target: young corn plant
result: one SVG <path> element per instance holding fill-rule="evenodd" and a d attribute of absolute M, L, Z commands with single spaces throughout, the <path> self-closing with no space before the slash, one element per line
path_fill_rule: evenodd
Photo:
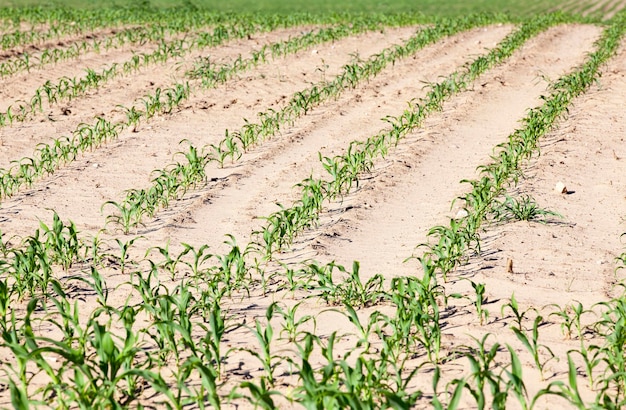
<path fill-rule="evenodd" d="M 534 320 L 530 338 L 526 332 L 519 328 L 512 326 L 511 329 L 515 334 L 518 339 L 531 354 L 535 364 L 541 375 L 542 380 L 545 380 L 544 369 L 548 362 L 554 359 L 558 360 L 558 359 L 547 345 L 539 343 L 539 327 L 543 321 L 543 316 L 537 315 Z M 542 359 L 542 349 L 548 357 L 546 359 Z"/>
<path fill-rule="evenodd" d="M 481 326 L 488 320 L 489 316 L 489 312 L 483 306 L 487 299 L 485 295 L 485 284 L 481 283 L 477 283 L 470 280 L 471 285 L 475 292 L 476 297 L 473 303 L 476 309 L 479 319 L 480 324 Z"/>

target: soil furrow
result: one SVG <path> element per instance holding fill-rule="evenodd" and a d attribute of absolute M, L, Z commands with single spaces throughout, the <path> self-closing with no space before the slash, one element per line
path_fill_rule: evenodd
<path fill-rule="evenodd" d="M 557 3 L 529 0 L 532 15 L 513 39 L 543 24 L 550 28 L 532 37 L 513 53 L 492 48 L 516 27 L 500 24 L 469 30 L 438 41 L 388 66 L 374 77 L 317 106 L 221 169 L 215 160 L 206 167 L 207 183 L 198 184 L 126 235 L 104 217 L 117 211 L 106 200 L 123 200 L 127 189 L 148 188 L 156 168 L 168 169 L 187 152 L 188 143 L 206 148 L 258 118 L 258 113 L 281 109 L 297 92 L 331 79 L 357 58 L 364 59 L 410 37 L 418 27 L 386 28 L 324 44 L 244 70 L 215 89 L 200 88 L 200 80 L 190 80 L 192 95 L 171 113 L 159 115 L 123 131 L 116 140 L 84 154 L 0 204 L 0 268 L 6 275 L 0 283 L 0 319 L 4 318 L 0 406 L 16 405 L 22 398 L 57 407 L 84 398 L 87 407 L 102 407 L 104 402 L 137 407 L 202 407 L 204 401 L 227 408 L 315 406 L 310 395 L 328 407 L 342 399 L 343 407 L 395 407 L 428 408 L 562 408 L 582 399 L 578 407 L 608 406 L 612 397 L 624 399 L 623 342 L 626 236 L 626 120 L 622 112 L 626 95 L 626 40 L 603 66 L 597 82 L 572 103 L 540 141 L 541 153 L 522 163 L 524 173 L 506 195 L 564 215 L 547 217 L 547 223 L 499 219 L 490 213 L 478 232 L 481 247 L 469 249 L 445 277 L 441 268 L 406 257 L 422 254 L 430 227 L 451 227 L 463 203 L 453 200 L 471 189 L 462 179 L 474 180 L 509 136 L 535 129 L 533 106 L 548 109 L 563 96 L 547 87 L 559 78 L 573 86 L 587 76 L 563 75 L 592 67 L 624 27 L 576 23 L 577 17 L 535 15 Z M 500 62 L 443 103 L 441 112 L 428 111 L 423 123 L 380 158 L 344 199 L 324 204 L 319 225 L 299 233 L 294 244 L 268 255 L 254 233 L 281 204 L 289 208 L 302 197 L 296 184 L 310 177 L 331 180 L 319 158 L 343 155 L 351 145 L 390 129 L 386 121 L 427 95 L 433 83 L 449 84 L 450 74 L 490 51 Z M 118 78 L 72 102 L 58 104 L 29 121 L 0 129 L 0 167 L 31 153 L 36 144 L 70 132 L 99 114 L 114 122 L 125 117 L 124 110 L 147 93 L 188 80 L 184 72 L 202 57 L 217 65 L 232 63 L 264 45 L 319 28 L 303 26 L 258 34 L 220 46 L 196 51 Z M 153 43 L 127 46 L 0 80 L 0 109 L 30 93 L 46 79 L 77 75 L 155 48 Z M 562 6 L 597 19 L 623 7 L 625 0 L 563 1 Z M 37 229 L 41 221 L 51 226 L 53 210 L 76 226 Z M 207 29 L 194 26 L 201 14 L 177 10 L 178 18 L 189 17 L 189 35 Z M 93 247 L 76 248 L 72 229 Z M 577 323 L 576 304 L 587 310 Z M 147 9 L 127 16 L 137 22 Z M 615 303 L 622 311 L 602 315 Z M 548 25 L 558 19 L 572 24 Z"/>
<path fill-rule="evenodd" d="M 124 119 L 118 105 L 130 106 L 136 103 L 141 110 L 141 102 L 136 99 L 152 93 L 158 88 L 170 87 L 176 81 L 186 81 L 183 77 L 184 69 L 181 69 L 183 62 L 190 64 L 195 58 L 203 53 L 210 53 L 217 56 L 221 60 L 232 60 L 241 53 L 246 54 L 251 48 L 255 49 L 266 43 L 283 40 L 299 32 L 299 28 L 258 35 L 251 40 L 239 40 L 211 50 L 195 51 L 185 56 L 184 60 L 171 59 L 167 64 L 147 67 L 132 75 L 117 77 L 96 90 L 89 90 L 86 95 L 73 101 L 59 104 L 46 112 L 43 119 L 38 118 L 17 125 L 9 130 L 0 130 L 0 133 L 4 132 L 4 142 L 0 147 L 5 154 L 0 166 L 8 166 L 9 161 L 32 155 L 35 146 L 42 142 L 47 143 L 53 138 L 57 138 L 62 135 L 70 135 L 80 123 L 93 124 L 95 116 L 102 116 L 113 121 L 120 121 Z M 151 129 L 151 125 L 142 128 Z M 151 119 L 153 123 L 159 119 Z M 137 134 L 131 134 L 134 139 Z M 181 138 L 175 137 L 177 142 Z M 152 138 L 147 141 L 153 142 Z"/>
<path fill-rule="evenodd" d="M 45 39 L 36 39 L 37 43 L 18 45 L 9 49 L 0 50 L 0 61 L 26 53 L 35 53 L 47 48 L 60 47 L 86 40 L 103 37 L 114 33 L 120 29 L 118 28 L 114 29 L 104 28 L 99 30 L 69 34 L 63 34 Z M 12 32 L 6 34 L 12 34 Z"/>
<path fill-rule="evenodd" d="M 598 88 L 575 101 L 567 120 L 542 143 L 541 156 L 531 163 L 526 172 L 527 178 L 520 183 L 516 190 L 518 195 L 531 195 L 541 207 L 559 212 L 564 219 L 551 218 L 555 223 L 546 224 L 519 222 L 488 230 L 492 238 L 486 250 L 491 255 L 488 261 L 479 259 L 479 267 L 486 280 L 496 280 L 501 284 L 493 287 L 494 294 L 503 297 L 515 287 L 518 301 L 532 301 L 538 305 L 551 303 L 556 292 L 572 300 L 584 300 L 589 305 L 604 299 L 611 293 L 616 280 L 614 259 L 622 252 L 624 246 L 619 236 L 625 231 L 624 210 L 626 191 L 624 180 L 626 173 L 626 151 L 622 148 L 626 133 L 626 122 L 621 114 L 622 99 L 626 92 L 626 51 L 624 47 L 605 70 Z M 514 273 L 505 276 L 496 274 L 504 271 L 507 259 L 514 260 Z M 564 182 L 567 194 L 554 192 L 557 182 Z"/>
<path fill-rule="evenodd" d="M 123 120 L 122 114 L 117 105 L 131 106 L 140 98 L 159 88 L 169 87 L 176 81 L 186 81 L 183 77 L 185 66 L 189 66 L 199 56 L 210 54 L 217 59 L 232 60 L 240 54 L 247 54 L 250 50 L 259 48 L 264 44 L 284 40 L 301 32 L 301 27 L 292 29 L 278 30 L 271 33 L 260 33 L 249 40 L 235 40 L 223 46 L 204 50 L 195 50 L 185 55 L 182 59 L 172 58 L 166 63 L 144 67 L 137 73 L 117 77 L 95 90 L 88 90 L 85 95 L 74 100 L 62 102 L 46 110 L 29 121 L 16 124 L 10 128 L 0 129 L 4 142 L 0 147 L 0 151 L 3 155 L 0 161 L 0 167 L 7 167 L 9 161 L 32 155 L 35 146 L 42 142 L 46 143 L 62 135 L 70 135 L 80 123 L 93 123 L 95 116 L 102 116 L 110 120 Z M 132 52 L 117 52 L 126 56 L 118 61 L 128 60 L 132 56 Z M 31 83 L 35 88 L 41 85 L 44 81 L 39 80 Z M 101 67 L 90 66 L 98 72 Z M 15 101 L 12 94 L 10 103 Z M 78 72 L 84 72 L 84 68 L 80 68 Z"/>
<path fill-rule="evenodd" d="M 61 77 L 74 78 L 84 78 L 86 69 L 91 69 L 99 73 L 105 68 L 111 67 L 115 63 L 122 64 L 140 51 L 144 53 L 150 53 L 157 48 L 156 44 L 145 44 L 140 46 L 128 45 L 118 49 L 111 49 L 100 53 L 92 52 L 82 54 L 76 59 L 65 61 L 39 69 L 32 69 L 28 72 L 23 72 L 0 81 L 0 111 L 5 112 L 9 106 L 20 100 L 30 101 L 38 88 L 48 81 L 55 85 Z M 44 107 L 50 110 L 54 109 L 44 102 Z"/>
<path fill-rule="evenodd" d="M 604 1 L 599 1 L 594 3 L 587 6 L 583 12 L 583 15 L 593 15 L 600 14 L 605 15 L 605 10 L 611 6 L 613 2 L 612 0 L 606 0 Z"/>

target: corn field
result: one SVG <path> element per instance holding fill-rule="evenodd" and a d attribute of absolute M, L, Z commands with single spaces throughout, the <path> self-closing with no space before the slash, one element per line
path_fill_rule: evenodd
<path fill-rule="evenodd" d="M 626 406 L 625 180 L 626 12 L 615 2 L 566 2 L 561 11 L 536 3 L 527 17 L 480 13 L 448 18 L 406 13 L 378 15 L 244 14 L 121 8 L 87 11 L 31 7 L 0 9 L 0 408 L 109 409 L 136 408 L 477 409 L 620 408 Z"/>

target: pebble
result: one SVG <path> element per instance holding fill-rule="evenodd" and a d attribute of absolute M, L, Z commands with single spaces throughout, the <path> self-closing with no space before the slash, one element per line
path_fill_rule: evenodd
<path fill-rule="evenodd" d="M 568 191 L 564 183 L 562 182 L 558 182 L 555 187 L 555 192 L 556 192 L 560 194 L 566 194 Z"/>

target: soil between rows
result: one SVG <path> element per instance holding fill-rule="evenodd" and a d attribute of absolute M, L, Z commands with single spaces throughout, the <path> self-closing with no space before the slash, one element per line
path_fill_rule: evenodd
<path fill-rule="evenodd" d="M 339 99 L 314 110 L 295 124 L 295 128 L 287 129 L 279 136 L 265 144 L 256 152 L 252 152 L 250 161 L 224 170 L 231 174 L 235 182 L 231 183 L 229 178 L 227 187 L 209 191 L 186 210 L 181 210 L 178 214 L 191 218 L 194 222 L 175 224 L 176 216 L 167 215 L 172 221 L 164 232 L 167 237 L 149 236 L 152 242 L 178 237 L 210 244 L 211 248 L 220 250 L 226 233 L 233 233 L 238 240 L 247 241 L 252 231 L 258 229 L 263 222 L 258 217 L 267 215 L 279 209 L 277 203 L 289 206 L 299 193 L 295 185 L 311 175 L 315 177 L 325 177 L 319 161 L 318 152 L 325 156 L 340 155 L 352 140 L 365 140 L 387 125 L 380 118 L 401 113 L 407 106 L 407 101 L 426 93 L 425 82 L 436 81 L 438 76 L 446 74 L 486 48 L 492 47 L 512 29 L 508 26 L 475 30 L 457 35 L 421 50 L 416 56 L 397 63 L 366 84 L 353 91 L 348 91 Z M 203 227 L 211 224 L 213 234 L 208 238 Z"/>
<path fill-rule="evenodd" d="M 371 180 L 362 181 L 362 188 L 340 204 L 336 204 L 323 220 L 321 229 L 306 234 L 304 242 L 295 245 L 296 252 L 282 256 L 285 263 L 310 258 L 323 262 L 336 261 L 349 268 L 353 260 L 360 261 L 363 282 L 378 272 L 388 279 L 394 276 L 419 274 L 416 265 L 401 262 L 413 253 L 413 247 L 426 240 L 426 229 L 437 224 L 444 224 L 455 212 L 448 209 L 452 200 L 468 187 L 458 183 L 462 178 L 474 178 L 476 166 L 487 162 L 494 146 L 503 141 L 513 132 L 528 109 L 540 104 L 548 82 L 570 71 L 582 62 L 600 32 L 596 26 L 561 26 L 550 30 L 531 40 L 505 64 L 481 77 L 473 90 L 454 98 L 447 103 L 442 114 L 432 116 L 418 132 L 408 138 L 397 151 L 389 155 L 386 162 Z M 479 324 L 475 314 L 464 300 L 449 310 L 451 315 L 446 320 L 445 343 L 451 349 L 464 343 L 470 345 L 472 341 L 468 334 L 478 337 L 486 332 Z M 514 333 L 504 331 L 506 322 L 495 318 L 504 297 L 494 298 L 489 294 L 489 307 L 494 317 L 488 330 L 497 337 L 498 342 L 516 345 Z M 351 326 L 345 317 L 327 312 L 315 330 L 318 334 L 328 335 Z M 237 313 L 253 320 L 263 315 L 264 310 L 276 297 L 259 297 L 245 303 Z M 529 375 L 528 390 L 534 394 L 545 385 L 532 369 L 532 362 L 525 351 L 518 347 L 517 352 L 522 357 L 525 373 Z M 468 369 L 461 359 L 442 367 L 448 378 L 457 377 Z M 469 283 L 455 278 L 449 291 L 470 294 Z M 320 310 L 318 305 L 304 301 L 301 310 L 303 315 Z M 430 378 L 419 378 L 415 388 L 430 392 Z M 556 339 L 554 349 L 562 354 L 573 346 Z M 563 376 L 566 364 L 563 360 L 559 367 L 552 368 L 554 375 Z M 279 299 L 291 306 L 304 295 L 299 295 L 293 300 Z M 372 311 L 365 309 L 360 314 L 364 320 Z M 474 272 L 464 275 L 478 280 Z M 551 397 L 546 403 L 559 402 Z"/>
<path fill-rule="evenodd" d="M 366 279 L 380 272 L 389 277 L 415 274 L 419 268 L 417 262 L 403 263 L 406 258 L 421 253 L 414 247 L 429 240 L 426 235 L 430 228 L 447 223 L 459 210 L 459 203 L 451 210 L 454 199 L 467 191 L 470 184 L 460 184 L 461 179 L 475 179 L 477 166 L 488 163 L 496 145 L 506 141 L 509 135 L 517 128 L 528 109 L 540 105 L 549 82 L 568 72 L 583 62 L 585 56 L 601 31 L 595 26 L 558 26 L 545 32 L 530 40 L 503 65 L 494 69 L 477 79 L 473 89 L 454 98 L 445 105 L 443 113 L 429 117 L 420 129 L 408 137 L 398 150 L 390 155 L 372 180 L 363 181 L 362 190 L 335 207 L 353 206 L 352 210 L 333 217 L 335 223 L 312 240 L 316 247 L 324 249 L 320 255 L 314 256 L 325 262 L 334 260 L 343 265 L 350 265 L 353 260 L 363 261 L 362 275 Z"/>
<path fill-rule="evenodd" d="M 528 353 L 507 327 L 513 319 L 508 310 L 504 315 L 500 309 L 514 296 L 522 311 L 535 308 L 547 323 L 541 327 L 540 342 L 550 347 L 558 359 L 550 361 L 545 370 L 546 381 L 542 381 L 529 356 L 524 366 L 525 382 L 531 396 L 550 381 L 567 379 L 567 351 L 580 348 L 580 342 L 564 335 L 560 320 L 551 313 L 580 302 L 584 309 L 593 309 L 593 313 L 582 314 L 582 324 L 587 325 L 599 319 L 601 307 L 595 304 L 606 301 L 621 294 L 615 285 L 624 279 L 623 269 L 616 271 L 615 258 L 623 252 L 624 245 L 619 236 L 625 231 L 624 212 L 626 193 L 624 182 L 625 171 L 623 141 L 626 135 L 626 124 L 620 110 L 626 95 L 626 50 L 623 43 L 616 56 L 603 68 L 600 83 L 575 101 L 568 115 L 541 143 L 541 155 L 530 162 L 525 170 L 525 177 L 510 194 L 516 196 L 531 195 L 542 208 L 559 212 L 564 218 L 550 218 L 549 223 L 519 222 L 489 227 L 483 235 L 482 254 L 472 258 L 457 274 L 448 286 L 447 292 L 468 292 L 469 283 L 462 278 L 485 284 L 490 318 L 486 326 L 480 326 L 474 310 L 451 317 L 448 339 L 456 345 L 471 343 L 470 335 L 479 338 L 488 333 L 493 334 L 492 340 L 513 345 L 520 356 Z M 564 406 L 563 400 L 547 396 L 536 404 L 541 408 Z M 591 401 L 596 397 L 589 389 L 587 383 L 579 383 L 583 399 Z M 558 182 L 565 183 L 568 191 L 565 195 L 553 190 Z M 508 260 L 513 260 L 513 273 L 507 272 Z M 577 366 L 584 366 L 578 357 L 574 357 Z M 588 339 L 589 344 L 603 342 Z M 542 358 L 549 358 L 544 350 Z"/>

